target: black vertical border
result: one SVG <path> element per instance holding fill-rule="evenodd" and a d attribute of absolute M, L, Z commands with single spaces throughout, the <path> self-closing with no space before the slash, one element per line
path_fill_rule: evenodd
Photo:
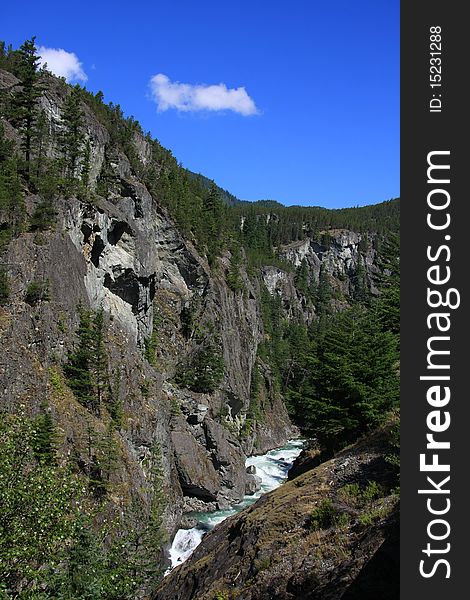
<path fill-rule="evenodd" d="M 467 342 L 470 331 L 468 308 L 470 269 L 470 179 L 469 124 L 470 99 L 466 92 L 470 78 L 470 26 L 464 15 L 465 3 L 456 1 L 416 0 L 401 3 L 401 324 L 401 410 L 402 414 L 401 505 L 401 599 L 452 600 L 470 597 L 467 580 L 470 573 L 470 497 L 470 395 L 466 378 L 470 375 L 470 351 Z M 452 447 L 446 452 L 451 466 L 450 492 L 451 508 L 445 517 L 451 526 L 450 538 L 441 542 L 429 540 L 426 529 L 432 517 L 426 509 L 426 496 L 418 495 L 418 489 L 426 487 L 426 474 L 419 471 L 419 454 L 426 451 L 426 416 L 431 409 L 426 400 L 426 390 L 430 384 L 419 380 L 420 375 L 426 374 L 428 337 L 432 334 L 427 327 L 426 318 L 432 310 L 427 305 L 427 270 L 430 264 L 426 256 L 427 245 L 436 247 L 447 242 L 450 247 L 451 287 L 457 288 L 462 296 L 459 309 L 449 311 L 452 319 L 450 349 L 451 400 L 447 408 L 451 414 L 451 426 L 439 439 L 449 439 Z M 451 193 L 451 226 L 446 232 L 433 231 L 427 227 L 427 195 L 430 189 L 426 176 L 428 151 L 450 150 L 450 185 L 444 187 Z M 430 88 L 430 26 L 440 26 L 442 30 L 442 88 L 434 92 L 442 95 L 442 113 L 429 113 L 429 102 L 434 91 Z M 451 567 L 450 579 L 445 579 L 446 569 L 441 565 L 433 576 L 427 579 L 419 574 L 419 561 L 427 558 L 427 570 L 433 562 L 422 551 L 429 541 L 437 549 L 450 542 L 449 553 L 432 556 L 447 559 Z M 452 235 L 449 242 L 444 241 L 444 234 Z M 436 473 L 436 481 L 440 480 L 444 474 Z"/>

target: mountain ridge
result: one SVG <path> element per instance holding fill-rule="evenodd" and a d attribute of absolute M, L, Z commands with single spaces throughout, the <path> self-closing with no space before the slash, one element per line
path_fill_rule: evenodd
<path fill-rule="evenodd" d="M 95 598 L 135 597 L 154 587 L 166 560 L 165 551 L 186 512 L 227 507 L 255 488 L 256 480 L 245 469 L 245 458 L 283 444 L 302 427 L 328 434 L 334 420 L 317 423 L 310 407 L 319 401 L 312 391 L 310 362 L 318 360 L 317 339 L 334 346 L 327 333 L 347 323 L 349 318 L 388 351 L 393 342 L 368 320 L 368 307 L 387 295 L 381 290 L 394 272 L 393 236 L 398 228 L 399 202 L 342 211 L 302 207 L 282 208 L 252 204 L 227 204 L 216 186 L 191 176 L 159 142 L 146 135 L 134 118 L 124 118 L 121 108 L 36 68 L 34 39 L 17 51 L 3 49 L 0 58 L 0 257 L 0 334 L 3 346 L 1 407 L 5 417 L 0 434 L 1 465 L 11 468 L 16 431 L 24 432 L 25 460 L 9 471 L 16 484 L 10 499 L 13 512 L 28 522 L 29 543 L 23 542 L 21 525 L 13 528 L 0 554 L 0 573 L 10 596 L 31 592 L 40 584 L 46 597 L 86 597 L 86 589 L 94 589 Z M 67 504 L 58 512 L 61 525 L 84 521 L 83 530 L 68 531 L 65 545 L 60 527 L 52 527 L 49 546 L 34 545 L 37 520 L 28 520 L 27 507 L 33 502 L 43 519 L 61 485 L 52 486 L 52 499 L 41 496 L 40 486 L 22 496 L 31 471 L 43 482 L 60 476 L 83 493 L 82 513 L 76 514 Z M 366 415 L 355 402 L 350 416 L 348 407 L 332 405 L 331 410 L 346 412 L 344 439 L 372 426 L 383 409 L 387 390 L 381 391 Z M 360 363 L 347 383 L 367 395 L 377 381 Z M 391 350 L 373 372 L 383 380 L 395 378 Z M 31 576 L 24 578 L 12 555 L 22 543 Z M 88 556 L 77 580 L 69 577 L 76 554 Z M 367 349 L 371 338 L 352 333 Z M 333 357 L 344 365 L 352 363 L 350 355 Z M 341 396 L 354 393 L 346 386 Z M 55 563 L 58 574 L 47 571 Z"/>

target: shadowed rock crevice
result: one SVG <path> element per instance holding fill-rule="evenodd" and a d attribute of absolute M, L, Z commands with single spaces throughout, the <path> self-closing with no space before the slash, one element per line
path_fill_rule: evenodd
<path fill-rule="evenodd" d="M 107 235 L 108 241 L 111 245 L 116 245 L 122 237 L 125 232 L 130 236 L 134 235 L 133 234 L 132 230 L 128 223 L 121 221 L 113 221 L 112 225 Z"/>
<path fill-rule="evenodd" d="M 139 277 L 132 269 L 128 268 L 122 273 L 113 279 L 109 273 L 106 273 L 104 277 L 104 286 L 125 302 L 131 305 L 133 313 L 137 315 L 138 313 L 147 311 L 155 295 L 155 274 L 148 277 Z M 148 288 L 148 303 L 145 299 L 146 295 L 141 292 Z"/>
<path fill-rule="evenodd" d="M 91 252 L 90 259 L 94 266 L 98 268 L 100 259 L 102 255 L 105 248 L 105 243 L 99 235 L 96 235 L 92 248 Z"/>

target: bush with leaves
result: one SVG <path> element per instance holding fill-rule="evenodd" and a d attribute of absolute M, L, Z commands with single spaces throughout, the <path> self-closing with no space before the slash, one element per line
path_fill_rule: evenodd
<path fill-rule="evenodd" d="M 41 281 L 34 281 L 29 284 L 26 290 L 25 295 L 25 301 L 33 307 L 41 301 L 46 301 L 50 300 L 49 280 L 43 280 Z"/>
<path fill-rule="evenodd" d="M 48 600 L 59 598 L 71 600 L 120 600 L 137 596 L 137 590 L 143 586 L 155 585 L 162 573 L 160 566 L 164 539 L 162 515 L 165 506 L 161 468 L 161 456 L 158 446 L 153 446 L 148 472 L 148 483 L 151 500 L 150 513 L 143 515 L 138 529 L 129 528 L 127 514 L 108 522 L 101 513 L 103 506 L 95 506 L 87 495 L 87 489 L 80 477 L 66 466 L 56 465 L 51 431 L 55 427 L 45 420 L 47 410 L 34 420 L 23 415 L 2 415 L 0 422 L 0 595 L 1 599 L 26 598 Z"/>
<path fill-rule="evenodd" d="M 190 364 L 181 368 L 176 377 L 176 382 L 196 392 L 211 393 L 215 391 L 223 379 L 224 371 L 224 362 L 220 344 L 210 341 L 201 345 L 196 351 L 192 358 Z"/>
<path fill-rule="evenodd" d="M 0 426 L 0 579 L 3 583 L 5 592 L 13 594 L 24 590 L 33 591 L 40 587 L 44 564 L 53 569 L 62 562 L 64 550 L 74 534 L 76 510 L 80 508 L 83 495 L 79 480 L 65 468 L 54 465 L 50 460 L 38 460 L 38 425 L 22 415 L 16 416 L 2 415 Z"/>

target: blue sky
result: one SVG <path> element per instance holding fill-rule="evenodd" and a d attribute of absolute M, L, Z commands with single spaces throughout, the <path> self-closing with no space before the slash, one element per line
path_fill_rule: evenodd
<path fill-rule="evenodd" d="M 242 199 L 275 199 L 284 203 L 337 207 L 369 204 L 399 196 L 399 0 L 303 0 L 295 2 L 255 0 L 234 2 L 181 0 L 127 2 L 100 0 L 72 3 L 45 1 L 38 3 L 8 3 L 2 9 L 0 37 L 15 46 L 35 34 L 39 45 L 76 55 L 48 54 L 70 77 L 82 82 L 92 91 L 103 90 L 106 100 L 120 104 L 126 114 L 133 115 L 187 167 L 209 177 Z"/>

